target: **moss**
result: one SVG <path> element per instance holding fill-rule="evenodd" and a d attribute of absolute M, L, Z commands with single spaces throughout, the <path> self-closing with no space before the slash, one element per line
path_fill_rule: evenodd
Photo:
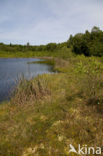
<path fill-rule="evenodd" d="M 95 86 L 95 94 L 96 98 L 102 99 L 103 86 L 99 85 L 103 80 L 102 62 L 98 65 L 96 62 L 96 66 L 93 65 L 94 58 L 87 58 L 83 56 L 79 56 L 71 58 L 65 59 L 55 58 L 54 68 L 61 69 L 62 73 L 47 74 L 39 75 L 34 79 L 30 81 L 23 80 L 19 85 L 16 92 L 14 97 L 11 99 L 10 103 L 5 104 L 5 103 L 0 106 L 0 154 L 3 156 L 26 156 L 30 155 L 47 156 L 53 156 L 51 155 L 60 156 L 69 156 L 69 144 L 73 144 L 76 148 L 79 144 L 83 145 L 86 144 L 89 146 L 101 146 L 103 134 L 102 130 L 103 122 L 103 114 L 98 111 L 98 105 L 90 105 L 88 106 L 87 102 L 89 99 L 88 92 L 92 89 L 90 86 L 98 83 L 98 87 Z M 84 69 L 90 69 L 94 68 L 98 66 L 99 67 L 95 69 L 99 72 L 94 79 L 90 79 L 91 70 L 89 70 L 89 74 L 84 72 Z M 97 62 L 101 60 L 95 58 Z"/>

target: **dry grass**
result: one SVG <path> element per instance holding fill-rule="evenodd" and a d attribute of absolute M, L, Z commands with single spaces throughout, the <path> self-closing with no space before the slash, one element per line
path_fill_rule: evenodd
<path fill-rule="evenodd" d="M 98 146 L 103 147 L 103 140 L 102 142 L 103 134 L 103 114 L 101 110 L 103 109 L 103 105 L 102 100 L 100 105 L 98 105 L 98 100 L 95 104 L 89 105 L 88 104 L 92 94 L 93 98 L 102 99 L 103 85 L 101 85 L 103 81 L 102 75 L 102 71 L 98 68 L 99 74 L 99 78 L 98 75 L 95 79 L 91 79 L 89 75 L 85 73 L 82 69 L 87 68 L 89 63 L 90 68 L 90 62 L 88 62 L 88 59 L 81 56 L 81 57 L 68 60 L 56 60 L 56 68 L 60 69 L 62 72 L 65 67 L 64 73 L 46 74 L 40 76 L 30 81 L 24 80 L 20 81 L 15 93 L 15 96 L 12 98 L 10 103 L 1 105 L 0 108 L 0 155 L 3 156 L 72 156 L 76 154 L 69 153 L 69 144 L 73 144 L 76 148 L 79 144 L 83 145 L 86 144 L 89 146 Z M 79 64 L 79 70 L 78 67 L 78 62 L 82 61 L 82 68 Z M 91 92 L 92 88 L 93 90 L 95 84 L 95 94 Z"/>
<path fill-rule="evenodd" d="M 23 105 L 29 101 L 29 102 L 31 101 L 35 101 L 40 100 L 45 96 L 50 95 L 50 90 L 46 87 L 48 86 L 48 82 L 44 79 L 40 79 L 39 76 L 35 79 L 30 81 L 24 79 L 24 78 L 20 80 L 19 79 L 19 83 L 15 90 L 14 95 L 14 96 L 11 100 L 12 104 L 13 102 L 13 105 L 15 100 L 15 104 L 22 105 Z"/>

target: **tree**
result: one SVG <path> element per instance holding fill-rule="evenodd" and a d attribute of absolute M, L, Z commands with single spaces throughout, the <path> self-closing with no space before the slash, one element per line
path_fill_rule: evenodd
<path fill-rule="evenodd" d="M 72 34 L 67 42 L 68 43 L 68 47 L 70 46 L 72 47 L 72 51 L 76 53 L 77 54 L 83 54 L 87 56 L 93 55 L 96 56 L 103 56 L 103 31 L 101 31 L 98 27 L 94 26 L 96 27 L 93 27 L 91 32 L 90 32 L 86 30 L 86 32 L 84 34 L 80 33 L 76 34 L 73 38 Z"/>
<path fill-rule="evenodd" d="M 46 49 L 49 51 L 53 51 L 57 48 L 57 44 L 55 43 L 49 43 L 48 45 L 47 43 Z"/>
<path fill-rule="evenodd" d="M 31 46 L 30 45 L 29 41 L 28 43 L 27 41 L 27 47 Z"/>
<path fill-rule="evenodd" d="M 99 27 L 94 26 L 91 31 L 91 33 L 96 32 L 100 32 L 101 31 Z"/>

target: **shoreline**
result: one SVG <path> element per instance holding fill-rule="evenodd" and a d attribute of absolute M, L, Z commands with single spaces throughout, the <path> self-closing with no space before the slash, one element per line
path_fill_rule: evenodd
<path fill-rule="evenodd" d="M 40 60 L 32 62 L 27 62 L 27 64 L 35 64 L 33 63 L 40 64 L 46 64 L 51 67 L 50 71 L 52 72 L 56 72 L 58 71 L 54 69 L 54 64 L 48 61 L 54 59 L 50 57 L 36 57 L 31 59 L 44 59 L 44 61 L 42 60 Z M 0 104 L 7 102 L 10 102 L 10 99 L 14 98 L 13 97 L 12 95 L 9 100 L 4 100 L 0 102 Z M 20 59 L 18 58 L 0 58 L 1 59 Z M 35 77 L 33 77 L 34 80 L 37 76 L 38 77 L 39 74 Z M 30 81 L 33 79 L 28 80 Z M 41 75 L 43 75 L 42 73 Z M 22 59 L 23 59 L 23 58 L 22 57 Z M 24 59 L 25 59 L 25 58 L 24 57 Z M 28 59 L 28 58 L 27 57 L 27 59 Z M 47 61 L 46 62 L 46 60 L 47 60 Z M 18 81 L 18 83 L 19 83 L 19 82 Z M 17 85 L 18 87 L 18 84 Z"/>

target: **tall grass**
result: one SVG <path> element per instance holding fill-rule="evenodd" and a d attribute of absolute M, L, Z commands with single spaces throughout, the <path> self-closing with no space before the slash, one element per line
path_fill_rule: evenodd
<path fill-rule="evenodd" d="M 103 86 L 102 84 L 103 80 L 102 62 L 97 58 L 87 58 L 83 56 L 79 56 L 66 59 L 61 58 L 61 59 L 56 58 L 54 68 L 58 69 L 61 73 L 47 74 L 40 75 L 33 79 L 28 81 L 24 79 L 20 80 L 15 92 L 14 96 L 11 100 L 7 105 L 3 104 L 0 108 L 0 140 L 1 138 L 0 147 L 0 154 L 3 156 L 32 156 L 36 155 L 41 156 L 71 156 L 76 154 L 69 153 L 69 144 L 73 144 L 77 148 L 78 144 L 91 146 L 95 147 L 98 146 L 102 148 L 103 126 L 103 113 L 99 110 L 103 110 L 103 103 L 101 99 L 100 105 L 98 102 L 89 104 L 88 102 L 91 98 L 102 99 Z"/>
<path fill-rule="evenodd" d="M 12 96 L 15 96 L 11 98 L 11 99 L 14 104 L 13 100 L 14 102 L 15 100 L 15 104 L 24 105 L 25 103 L 25 102 L 38 100 L 43 98 L 43 96 L 45 96 L 49 94 L 50 94 L 50 92 L 47 88 L 48 85 L 45 79 L 39 79 L 39 76 L 33 80 L 29 81 L 31 80 L 26 80 L 23 76 L 18 82 L 18 84 L 16 88 L 15 87 L 14 95 Z"/>
<path fill-rule="evenodd" d="M 72 49 L 68 48 L 65 47 L 58 50 L 50 51 L 45 50 L 47 51 L 32 51 L 28 50 L 23 52 L 24 51 L 0 51 L 0 58 L 16 58 L 14 57 L 18 58 L 23 57 L 23 58 L 27 57 L 25 58 L 36 57 L 55 57 L 64 58 L 65 60 L 65 58 L 74 56 L 74 55 L 71 50 Z"/>

